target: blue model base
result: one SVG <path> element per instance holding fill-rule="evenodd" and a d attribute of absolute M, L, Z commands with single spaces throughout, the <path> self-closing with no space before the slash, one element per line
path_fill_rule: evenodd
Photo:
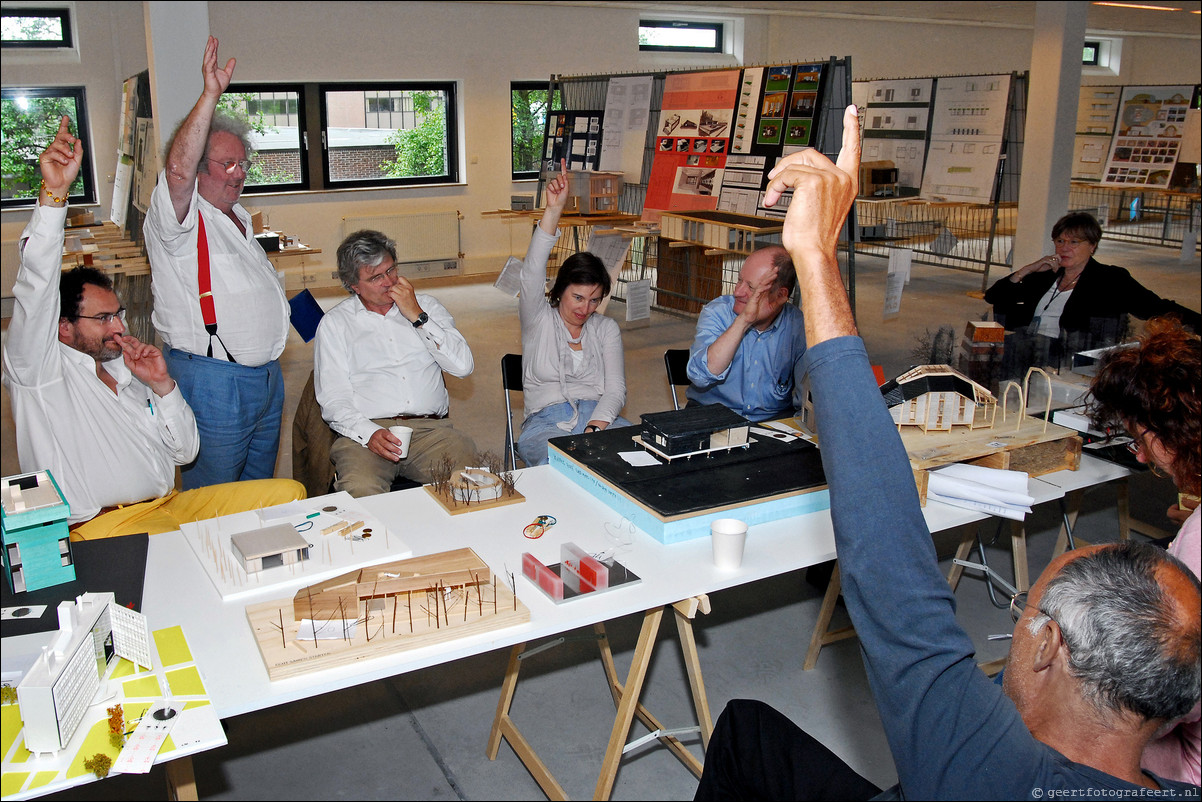
<path fill-rule="evenodd" d="M 568 458 L 557 447 L 549 450 L 549 465 L 662 543 L 671 544 L 709 536 L 711 522 L 719 518 L 737 517 L 752 526 L 758 524 L 829 509 L 829 494 L 826 488 L 763 500 L 753 500 L 733 509 L 725 505 L 721 511 L 711 512 L 702 511 L 693 515 L 666 520 L 649 511 L 578 463 Z"/>

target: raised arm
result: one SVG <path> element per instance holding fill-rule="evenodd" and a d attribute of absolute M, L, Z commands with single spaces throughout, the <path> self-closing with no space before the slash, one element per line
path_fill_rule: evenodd
<path fill-rule="evenodd" d="M 206 45 L 202 62 L 202 76 L 204 80 L 204 88 L 197 102 L 181 126 L 173 141 L 167 157 L 166 174 L 169 192 L 178 222 L 182 223 L 187 213 L 193 193 L 200 162 L 206 151 L 210 126 L 219 98 L 231 82 L 236 60 L 230 57 L 224 68 L 219 68 L 217 58 L 218 40 L 210 35 Z"/>
<path fill-rule="evenodd" d="M 555 236 L 557 232 L 557 224 L 563 212 L 570 194 L 570 184 L 567 173 L 566 159 L 562 159 L 561 164 L 561 169 L 558 175 L 548 180 L 545 187 L 547 205 L 538 225 L 548 236 Z"/>

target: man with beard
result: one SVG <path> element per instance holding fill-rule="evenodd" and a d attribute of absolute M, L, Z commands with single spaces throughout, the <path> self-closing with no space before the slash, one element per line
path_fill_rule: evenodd
<path fill-rule="evenodd" d="M 175 468 L 194 459 L 200 442 L 194 417 L 168 370 L 161 351 L 126 333 L 125 312 L 108 276 L 93 267 L 60 270 L 68 195 L 82 163 L 82 143 L 70 134 L 65 116 L 53 141 L 40 158 L 43 185 L 31 219 L 20 239 L 21 262 L 14 290 L 16 303 L 4 350 L 3 382 L 11 395 L 22 472 L 50 469 L 69 505 L 73 540 L 84 540 L 142 532 L 153 534 L 178 529 L 181 523 L 304 498 L 303 487 L 289 479 L 214 486 L 178 494 L 175 490 Z"/>

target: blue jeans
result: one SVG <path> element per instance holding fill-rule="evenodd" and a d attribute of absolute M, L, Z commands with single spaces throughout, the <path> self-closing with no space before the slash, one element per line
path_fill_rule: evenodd
<path fill-rule="evenodd" d="M 250 367 L 167 348 L 165 355 L 168 367 L 196 418 L 200 439 L 199 453 L 195 461 L 181 470 L 184 490 L 240 480 L 273 478 L 281 431 L 284 388 L 281 370 L 276 360 L 259 367 Z"/>
<path fill-rule="evenodd" d="M 578 416 L 575 426 L 568 432 L 556 426 L 561 421 L 569 421 L 572 417 L 572 409 L 570 404 L 566 402 L 551 405 L 534 413 L 524 421 L 517 443 L 518 454 L 527 466 L 543 465 L 548 463 L 548 439 L 582 433 L 587 425 L 598 402 L 597 400 L 577 401 Z M 609 426 L 619 427 L 632 426 L 630 422 L 619 416 Z"/>

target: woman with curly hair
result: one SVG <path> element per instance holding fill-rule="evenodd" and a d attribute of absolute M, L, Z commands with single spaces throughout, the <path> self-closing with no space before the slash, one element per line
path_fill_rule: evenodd
<path fill-rule="evenodd" d="M 1168 516 L 1182 525 L 1168 549 L 1198 576 L 1202 571 L 1202 520 L 1197 503 L 1202 485 L 1200 445 L 1202 441 L 1202 404 L 1199 393 L 1199 380 L 1202 369 L 1202 342 L 1173 319 L 1158 318 L 1148 321 L 1145 332 L 1135 347 L 1114 350 L 1104 359 L 1090 389 L 1090 413 L 1096 428 L 1123 427 L 1133 439 L 1129 447 L 1139 461 L 1172 478 L 1179 492 L 1179 503 L 1169 508 Z M 1196 783 L 1202 779 L 1202 736 L 1198 706 L 1165 735 L 1148 743 L 1141 766 L 1161 776 Z"/>

